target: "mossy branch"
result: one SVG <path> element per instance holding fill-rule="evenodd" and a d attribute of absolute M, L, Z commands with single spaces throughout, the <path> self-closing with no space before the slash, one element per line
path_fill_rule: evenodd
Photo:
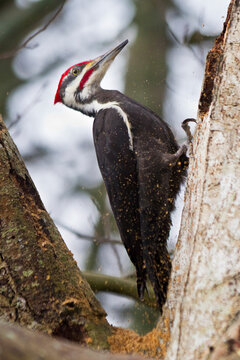
<path fill-rule="evenodd" d="M 87 281 L 90 285 L 93 291 L 98 292 L 102 291 L 105 292 L 109 292 L 120 295 L 129 297 L 139 302 L 141 302 L 138 296 L 136 284 L 136 279 L 132 280 L 128 278 L 121 278 L 103 274 L 84 271 L 83 275 Z M 150 284 L 148 284 L 148 294 L 145 294 L 144 298 L 143 303 L 151 307 L 156 307 L 156 302 L 153 290 Z"/>

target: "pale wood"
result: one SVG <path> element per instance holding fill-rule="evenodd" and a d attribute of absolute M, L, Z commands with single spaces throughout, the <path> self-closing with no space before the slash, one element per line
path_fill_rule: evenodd
<path fill-rule="evenodd" d="M 203 90 L 208 94 L 200 99 L 206 103 L 200 105 L 197 130 L 193 144 L 193 155 L 190 161 L 189 174 L 180 237 L 173 263 L 173 269 L 168 296 L 168 301 L 164 311 L 164 316 L 160 324 L 170 324 L 171 332 L 166 360 L 189 360 L 208 359 L 211 350 L 230 325 L 240 308 L 240 167 L 240 148 L 239 144 L 240 120 L 240 10 L 239 1 L 235 0 L 231 2 L 228 16 L 222 36 L 218 40 L 208 59 Z"/>

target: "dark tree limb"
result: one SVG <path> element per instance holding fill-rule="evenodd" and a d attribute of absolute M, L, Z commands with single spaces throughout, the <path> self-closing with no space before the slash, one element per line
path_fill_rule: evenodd
<path fill-rule="evenodd" d="M 112 331 L 105 318 L 106 314 L 95 297 L 89 285 L 82 277 L 76 263 L 49 215 L 44 207 L 37 191 L 26 169 L 23 161 L 3 122 L 0 117 L 0 318 L 51 334 L 86 343 L 91 337 L 93 345 L 106 344 L 107 337 Z"/>
<path fill-rule="evenodd" d="M 48 336 L 33 332 L 15 325 L 15 326 L 4 323 L 0 323 L 0 349 L 1 359 L 8 360 L 60 360 L 58 359 L 67 360 L 137 360 L 144 359 L 140 356 L 122 355 L 114 355 L 110 353 L 98 352 L 81 347 L 78 345 L 62 339 L 58 340 L 49 338 Z"/>

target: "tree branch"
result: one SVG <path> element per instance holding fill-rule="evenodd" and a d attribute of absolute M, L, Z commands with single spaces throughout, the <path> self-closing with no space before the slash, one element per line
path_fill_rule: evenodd
<path fill-rule="evenodd" d="M 115 245 L 123 245 L 121 241 L 116 239 L 112 239 L 99 236 L 93 236 L 84 234 L 77 231 L 66 225 L 64 225 L 58 221 L 55 222 L 61 227 L 72 233 L 81 239 L 95 242 L 98 244 L 109 243 Z"/>
<path fill-rule="evenodd" d="M 139 302 L 141 302 L 138 296 L 136 284 L 136 280 L 131 280 L 127 278 L 120 278 L 107 275 L 98 273 L 89 272 L 85 271 L 83 274 L 87 281 L 95 292 L 103 291 L 104 292 L 109 292 L 120 295 L 129 297 Z M 148 306 L 156 308 L 156 302 L 154 294 L 152 287 L 148 283 L 148 294 L 145 294 L 144 301 L 143 299 L 144 304 L 148 305 Z"/>
<path fill-rule="evenodd" d="M 11 322 L 17 322 L 22 325 L 48 333 L 64 337 L 84 343 L 91 337 L 93 345 L 105 344 L 107 348 L 107 337 L 111 332 L 111 328 L 105 318 L 106 314 L 95 297 L 89 285 L 82 277 L 77 265 L 49 215 L 45 209 L 20 155 L 9 134 L 1 118 L 0 119 L 0 210 L 1 214 L 0 229 L 0 283 L 1 287 L 0 306 L 0 317 Z"/>
<path fill-rule="evenodd" d="M 38 359 L 45 360 L 80 360 L 139 360 L 143 358 L 139 356 L 125 355 L 116 355 L 106 352 L 98 352 L 87 349 L 76 344 L 62 339 L 58 340 L 45 335 L 40 334 L 36 332 L 33 332 L 18 326 L 0 322 L 0 341 L 1 359 L 8 360 L 34 360 Z"/>
<path fill-rule="evenodd" d="M 30 41 L 37 37 L 40 33 L 46 30 L 49 26 L 56 18 L 59 15 L 63 8 L 66 1 L 67 0 L 63 0 L 63 1 L 59 8 L 56 12 L 49 20 L 49 21 L 33 34 L 26 39 L 21 45 L 14 49 L 10 51 L 0 54 L 0 59 L 7 59 L 12 57 L 16 55 L 21 49 L 26 48 Z"/>
<path fill-rule="evenodd" d="M 22 9 L 16 6 L 15 1 L 10 1 L 9 5 L 4 7 L 0 14 L 0 20 L 1 28 L 5 30 L 0 32 L 0 48 L 2 52 L 9 51 L 17 47 L 24 37 L 29 35 L 29 32 L 33 30 L 42 23 L 45 16 L 49 15 L 50 12 L 56 10 L 62 2 L 62 0 L 40 0 L 42 1 L 32 2 L 31 5 L 26 8 Z"/>

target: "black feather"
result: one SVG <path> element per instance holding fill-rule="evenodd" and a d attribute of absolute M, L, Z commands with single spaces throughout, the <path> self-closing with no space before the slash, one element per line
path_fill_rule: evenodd
<path fill-rule="evenodd" d="M 169 126 L 150 110 L 116 91 L 101 90 L 94 98 L 101 103 L 108 101 L 117 101 L 127 116 L 131 127 L 134 149 L 130 149 L 128 130 L 121 116 L 116 109 L 107 109 L 99 111 L 96 115 L 93 128 L 94 141 L 99 165 L 107 190 L 114 215 L 124 244 L 131 260 L 136 267 L 137 277 L 137 285 L 139 296 L 143 298 L 146 287 L 146 277 L 148 276 L 153 286 L 160 309 L 165 302 L 167 289 L 171 268 L 171 264 L 167 248 L 167 241 L 171 224 L 170 214 L 174 207 L 174 203 L 186 170 L 188 159 L 176 142 Z"/>

